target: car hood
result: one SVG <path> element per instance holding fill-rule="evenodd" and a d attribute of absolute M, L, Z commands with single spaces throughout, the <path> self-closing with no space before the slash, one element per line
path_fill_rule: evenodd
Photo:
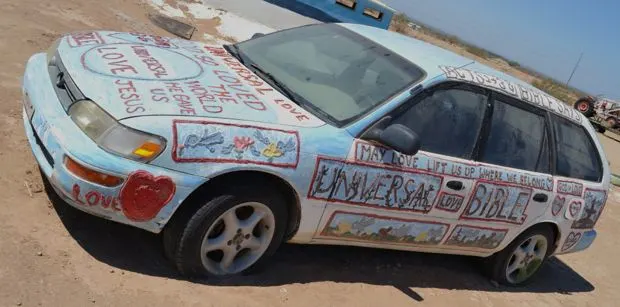
<path fill-rule="evenodd" d="M 118 120 L 141 116 L 176 116 L 218 118 L 307 127 L 314 127 L 325 125 L 322 121 L 289 100 L 249 70 L 227 52 L 222 46 L 208 45 L 198 42 L 134 33 L 100 31 L 73 33 L 62 38 L 58 46 L 58 53 L 67 71 L 85 97 L 89 98 Z"/>

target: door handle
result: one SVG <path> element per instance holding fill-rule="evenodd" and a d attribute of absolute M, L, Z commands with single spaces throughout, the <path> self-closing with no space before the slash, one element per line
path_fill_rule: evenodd
<path fill-rule="evenodd" d="M 459 191 L 463 189 L 463 183 L 460 181 L 448 181 L 446 185 L 447 187 L 453 190 Z"/>
<path fill-rule="evenodd" d="M 534 195 L 533 200 L 537 202 L 546 202 L 548 200 L 548 196 L 547 195 L 542 193 L 539 193 Z"/>

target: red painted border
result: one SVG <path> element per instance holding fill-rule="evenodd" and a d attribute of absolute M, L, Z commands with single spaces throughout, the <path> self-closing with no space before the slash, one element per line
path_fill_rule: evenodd
<path fill-rule="evenodd" d="M 173 137 L 172 158 L 175 162 L 182 163 L 196 163 L 213 162 L 226 163 L 247 164 L 264 165 L 287 168 L 297 168 L 299 160 L 301 142 L 297 131 L 276 129 L 250 125 L 245 125 L 212 121 L 190 120 L 181 120 L 175 119 L 172 126 L 173 130 Z M 265 131 L 276 131 L 289 134 L 295 137 L 297 141 L 296 152 L 296 158 L 294 163 L 278 163 L 248 160 L 247 160 L 212 158 L 182 158 L 177 156 L 178 143 L 177 124 L 181 123 L 196 124 L 207 125 L 212 124 L 217 125 L 257 129 Z"/>
<path fill-rule="evenodd" d="M 71 36 L 75 34 L 86 33 L 94 33 L 95 37 L 96 35 L 97 37 L 101 43 L 99 43 L 99 45 L 106 44 L 106 43 L 102 36 L 97 31 L 93 31 L 87 32 L 88 31 L 84 31 L 82 32 L 78 32 L 68 33 L 66 36 L 66 41 L 69 46 L 69 47 L 74 48 L 85 46 L 93 46 L 91 45 L 72 45 L 71 42 Z"/>
<path fill-rule="evenodd" d="M 475 226 L 464 224 L 456 224 L 450 233 L 451 234 L 447 237 L 446 242 L 442 242 L 441 245 L 448 246 L 456 246 L 463 247 L 458 245 L 452 244 L 447 244 L 447 240 L 452 236 L 458 227 L 467 228 L 471 228 L 483 230 L 489 230 L 497 232 L 502 232 L 505 236 L 509 230 L 510 229 L 504 228 L 495 228 L 479 226 Z M 506 237 L 499 242 L 498 247 L 504 241 Z M 489 249 L 487 248 L 479 248 L 482 249 Z M 478 248 L 476 247 L 470 247 L 473 248 Z"/>
<path fill-rule="evenodd" d="M 438 198 L 438 200 L 435 205 L 434 208 L 438 210 L 449 212 L 457 212 L 462 208 L 465 203 L 465 196 L 457 194 L 442 192 L 444 191 L 440 192 L 437 198 Z M 438 207 L 441 202 L 441 198 L 442 199 L 444 195 L 454 196 L 459 197 L 462 199 L 462 202 L 460 206 L 455 210 L 450 210 Z"/>
<path fill-rule="evenodd" d="M 491 181 L 483 180 L 477 180 L 475 185 L 471 192 L 471 195 L 469 199 L 465 208 L 459 217 L 459 220 L 471 220 L 478 221 L 507 223 L 510 224 L 521 225 L 527 220 L 527 216 L 526 212 L 533 194 L 533 188 L 523 186 L 519 185 L 505 183 L 501 182 L 499 183 Z M 470 206 L 472 201 L 475 196 L 477 188 L 480 183 L 518 188 L 528 190 L 530 191 L 530 195 L 526 204 L 523 210 L 524 214 L 523 213 L 524 218 L 522 222 L 515 222 L 504 220 L 495 219 L 477 218 L 473 218 L 464 216 L 465 213 Z"/>
<path fill-rule="evenodd" d="M 509 169 L 504 167 L 480 162 L 464 162 L 451 159 L 448 157 L 435 157 L 421 152 L 415 155 L 423 156 L 430 159 L 442 162 L 449 162 L 455 164 L 479 168 L 484 167 L 494 170 L 505 172 Z M 358 145 L 366 145 L 378 147 L 390 150 L 392 150 L 385 146 L 359 140 L 356 139 L 354 143 L 355 147 L 353 160 L 357 162 L 372 165 L 385 165 L 399 169 L 404 169 L 431 172 L 421 169 L 408 167 L 404 166 L 400 167 L 394 164 L 371 162 L 357 159 Z M 552 185 L 550 189 L 540 188 L 535 188 L 520 184 L 503 181 L 490 181 L 491 182 L 514 184 L 528 188 L 541 190 L 551 192 L 555 189 L 555 183 L 553 180 L 553 176 L 549 175 L 547 179 L 551 179 Z M 485 179 L 480 179 L 480 177 L 468 177 L 460 175 L 450 174 L 440 174 L 440 175 L 470 180 L 483 181 L 489 181 Z M 519 175 L 526 175 L 534 178 L 536 175 L 529 174 L 523 171 L 516 170 L 515 173 Z"/>
<path fill-rule="evenodd" d="M 430 212 L 435 205 L 442 187 L 444 179 L 443 176 L 428 172 L 422 171 L 415 171 L 410 169 L 406 169 L 391 167 L 379 167 L 375 164 L 369 163 L 364 163 L 323 156 L 318 156 L 316 160 L 314 171 L 308 190 L 306 197 L 309 199 L 320 200 L 330 203 L 353 205 L 378 209 L 405 212 L 415 212 L 426 213 Z M 437 195 L 430 206 L 428 211 L 421 210 L 407 209 L 384 207 L 364 203 L 340 200 L 332 200 L 328 198 L 316 197 L 311 195 L 312 188 L 313 188 L 318 171 L 318 166 L 321 160 L 335 161 L 343 163 L 343 165 L 354 165 L 392 171 L 405 173 L 426 175 L 436 177 L 440 179 Z"/>
<path fill-rule="evenodd" d="M 402 222 L 409 223 L 417 223 L 437 225 L 445 226 L 446 230 L 437 244 L 433 245 L 440 245 L 445 238 L 450 229 L 450 224 L 432 221 L 426 221 L 414 219 L 409 219 L 392 217 L 373 214 L 361 213 L 338 210 L 335 210 L 331 215 L 327 222 L 324 226 L 319 235 L 327 237 L 343 238 L 343 237 L 325 234 L 327 228 L 331 223 L 337 214 L 345 214 L 361 216 L 369 217 L 386 220 Z M 404 245 L 424 246 L 429 244 L 397 243 L 386 241 L 387 244 Z M 381 241 L 365 240 L 361 239 L 359 240 L 351 240 L 349 241 L 372 242 L 376 242 L 382 245 Z M 348 240 L 350 239 L 345 237 L 344 240 Z"/>
<path fill-rule="evenodd" d="M 573 181 L 563 180 L 558 180 L 558 184 L 556 186 L 556 190 L 555 188 L 556 193 L 566 195 L 571 195 L 580 197 L 582 196 L 584 191 L 584 187 L 583 183 Z M 581 192 L 578 194 L 569 193 L 561 192 L 559 190 L 559 186 L 561 182 L 572 184 L 579 184 L 581 187 Z"/>
<path fill-rule="evenodd" d="M 587 191 L 594 191 L 603 192 L 604 196 L 603 203 L 601 207 L 600 212 L 593 224 L 593 226 L 588 228 L 581 228 L 573 227 L 572 225 L 573 224 L 578 220 L 574 220 L 572 224 L 571 224 L 571 229 L 590 229 L 594 228 L 594 227 L 602 215 L 607 203 L 608 195 L 609 194 L 607 190 L 601 189 L 589 188 L 585 188 L 582 199 L 582 206 L 586 207 L 585 206 L 585 195 Z"/>

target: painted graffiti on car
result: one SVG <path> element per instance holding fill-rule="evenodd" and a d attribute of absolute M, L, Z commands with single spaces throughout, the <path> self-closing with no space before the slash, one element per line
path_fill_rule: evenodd
<path fill-rule="evenodd" d="M 558 195 L 557 195 L 553 201 L 552 204 L 551 211 L 553 216 L 557 216 L 564 206 L 564 205 L 566 202 L 566 197 Z"/>
<path fill-rule="evenodd" d="M 174 195 L 177 187 L 170 177 L 164 176 L 156 176 L 144 170 L 139 170 L 130 174 L 120 189 L 120 193 L 112 195 L 103 191 L 86 187 L 86 183 L 81 185 L 77 183 L 73 183 L 71 194 L 72 198 L 77 204 L 92 207 L 99 207 L 105 210 L 120 212 L 124 214 L 127 219 L 136 222 L 143 222 L 151 220 L 156 217 L 162 208 L 170 202 Z"/>
<path fill-rule="evenodd" d="M 147 171 L 139 170 L 130 174 L 121 189 L 119 196 L 123 213 L 130 220 L 138 222 L 148 221 L 156 217 L 159 212 L 173 197 L 176 190 L 176 185 L 169 176 L 155 176 Z"/>
<path fill-rule="evenodd" d="M 440 192 L 439 200 L 434 208 L 441 210 L 451 212 L 458 212 L 462 206 L 464 199 L 463 195 L 453 194 L 444 192 Z"/>
<path fill-rule="evenodd" d="M 581 197 L 581 196 L 583 192 L 583 184 L 581 183 L 569 181 L 562 180 L 558 180 L 557 187 L 557 193 Z"/>
<path fill-rule="evenodd" d="M 567 207 L 565 214 L 565 218 L 569 220 L 574 220 L 578 217 L 577 216 L 581 210 L 583 205 L 583 201 L 579 199 L 575 199 L 571 201 Z"/>
<path fill-rule="evenodd" d="M 581 123 L 581 116 L 579 112 L 544 92 L 509 81 L 488 74 L 467 69 L 448 66 L 438 66 L 445 74 L 448 79 L 454 79 L 471 83 L 493 89 L 527 102 L 531 103 L 551 111 L 578 123 Z"/>
<path fill-rule="evenodd" d="M 75 32 L 66 36 L 67 43 L 71 47 L 79 47 L 93 45 L 98 45 L 105 44 L 105 42 L 101 35 L 97 32 Z"/>
<path fill-rule="evenodd" d="M 405 171 L 393 168 L 380 167 L 330 158 L 318 157 L 316 165 L 308 193 L 308 198 L 355 205 L 425 213 L 431 210 L 444 180 L 441 176 L 410 170 Z"/>
<path fill-rule="evenodd" d="M 481 181 L 478 181 L 467 206 L 461 215 L 460 219 L 490 221 L 514 224 L 522 224 L 528 216 L 525 214 L 533 189 L 519 186 Z"/>
<path fill-rule="evenodd" d="M 580 216 L 571 213 L 576 219 L 573 223 L 571 227 L 578 229 L 584 229 L 593 228 L 601 214 L 604 208 L 606 201 L 607 196 L 607 192 L 603 190 L 586 189 L 584 195 L 583 209 Z"/>
<path fill-rule="evenodd" d="M 456 177 L 470 179 L 480 179 L 488 181 L 505 183 L 524 186 L 549 191 L 553 191 L 553 176 L 537 175 L 495 167 L 491 167 L 483 164 L 458 162 L 443 158 L 434 157 L 423 152 L 420 152 L 415 155 L 405 155 L 381 146 L 379 146 L 358 140 L 355 144 L 355 160 L 357 161 L 423 171 Z"/>
<path fill-rule="evenodd" d="M 422 221 L 381 216 L 340 211 L 336 211 L 331 216 L 321 233 L 321 237 L 334 237 L 346 240 L 395 243 L 414 245 L 437 245 L 442 241 L 450 225 L 442 223 L 429 221 Z"/>
<path fill-rule="evenodd" d="M 452 231 L 452 232 L 444 244 L 445 245 L 450 245 L 462 247 L 474 248 L 493 249 L 499 246 L 504 239 L 508 230 L 506 229 L 498 229 L 466 225 L 457 225 Z"/>
<path fill-rule="evenodd" d="M 173 121 L 173 160 L 180 163 L 211 162 L 269 165 L 277 167 L 296 168 L 299 160 L 299 137 L 297 131 L 289 131 L 249 125 L 240 125 L 208 121 L 177 120 Z"/>
<path fill-rule="evenodd" d="M 578 232 L 570 232 L 568 236 L 566 238 L 563 244 L 562 243 L 561 251 L 566 251 L 572 248 L 578 243 L 582 236 L 582 233 Z"/>

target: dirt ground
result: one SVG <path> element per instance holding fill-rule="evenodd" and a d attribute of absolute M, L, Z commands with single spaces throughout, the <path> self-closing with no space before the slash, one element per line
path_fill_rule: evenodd
<path fill-rule="evenodd" d="M 519 303 L 523 306 L 612 306 L 620 299 L 616 282 L 620 277 L 617 255 L 620 251 L 620 240 L 615 235 L 620 227 L 620 189 L 612 192 L 604 214 L 597 226 L 599 237 L 592 247 L 585 252 L 553 258 L 543 270 L 541 278 L 529 287 L 521 289 L 498 288 L 479 274 L 476 259 L 465 257 L 398 252 L 356 248 L 284 245 L 266 271 L 253 276 L 216 282 L 201 280 L 190 281 L 181 279 L 163 257 L 159 237 L 142 231 L 89 216 L 67 206 L 45 191 L 26 141 L 22 124 L 20 82 L 26 60 L 32 54 L 46 49 L 60 33 L 84 29 L 107 29 L 165 34 L 162 30 L 151 25 L 146 16 L 150 6 L 129 0 L 86 1 L 68 0 L 43 1 L 27 0 L 0 0 L 0 117 L 0 193 L 3 197 L 0 203 L 0 306 L 313 306 L 407 306 L 419 304 L 438 306 L 508 306 Z M 620 172 L 620 142 L 605 136 L 600 136 L 615 172 Z M 201 23 L 201 31 L 212 32 L 217 20 Z"/>

